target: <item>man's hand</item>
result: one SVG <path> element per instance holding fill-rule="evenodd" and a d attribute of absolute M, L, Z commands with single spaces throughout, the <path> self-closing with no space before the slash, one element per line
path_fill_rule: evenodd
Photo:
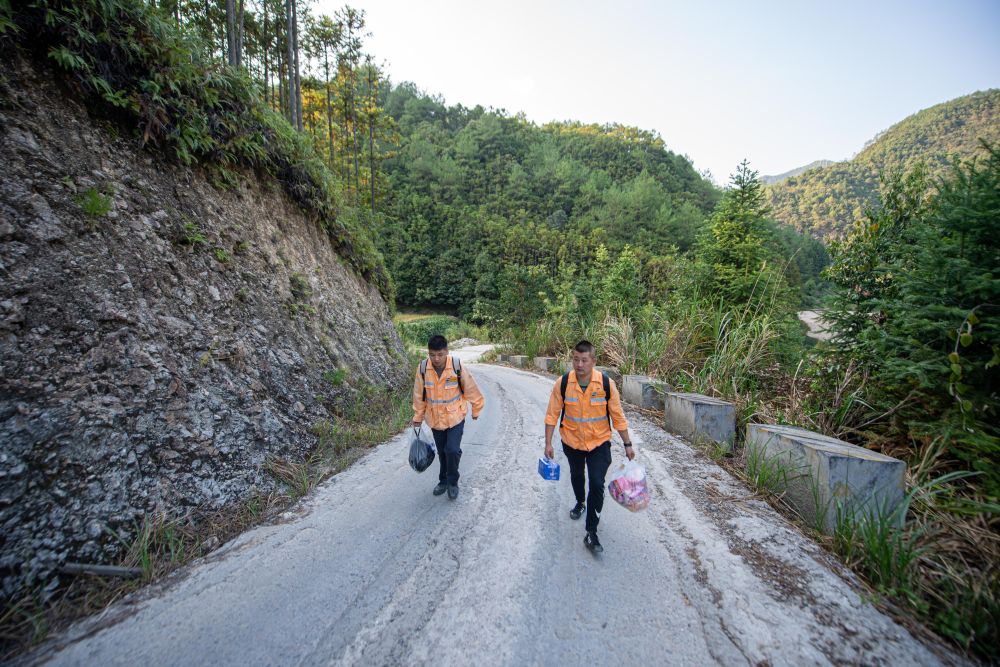
<path fill-rule="evenodd" d="M 544 451 L 544 456 L 552 461 L 554 458 L 554 451 L 551 443 L 546 443 Z"/>
<path fill-rule="evenodd" d="M 634 449 L 631 445 L 627 445 L 625 449 L 625 452 L 627 457 L 630 461 L 634 459 L 635 455 Z"/>

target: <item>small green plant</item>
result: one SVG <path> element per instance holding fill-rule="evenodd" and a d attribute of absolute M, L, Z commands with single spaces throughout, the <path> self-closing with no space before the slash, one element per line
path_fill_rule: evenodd
<path fill-rule="evenodd" d="M 301 314 L 315 315 L 317 312 L 316 308 L 309 304 L 296 302 L 288 303 L 288 309 L 290 318 L 294 320 L 299 318 Z"/>
<path fill-rule="evenodd" d="M 254 521 L 261 515 L 262 508 L 261 505 L 261 500 L 259 495 L 255 493 L 246 500 L 244 507 L 244 511 L 249 520 Z"/>
<path fill-rule="evenodd" d="M 217 261 L 224 264 L 230 261 L 231 257 L 227 251 L 222 248 L 214 248 L 214 255 Z"/>
<path fill-rule="evenodd" d="M 348 372 L 345 368 L 341 368 L 334 369 L 325 371 L 322 375 L 323 379 L 334 386 L 339 386 L 343 384 L 347 378 Z"/>
<path fill-rule="evenodd" d="M 724 444 L 713 441 L 705 442 L 705 452 L 713 461 L 718 462 L 731 455 L 731 444 Z"/>
<path fill-rule="evenodd" d="M 305 276 L 299 273 L 293 273 L 289 278 L 290 290 L 295 301 L 303 303 L 307 303 L 310 299 L 313 292 L 308 280 Z"/>
<path fill-rule="evenodd" d="M 184 236 L 181 242 L 182 244 L 194 247 L 206 245 L 208 241 L 206 237 L 202 232 L 199 226 L 194 222 L 187 222 L 184 226 Z"/>
<path fill-rule="evenodd" d="M 834 542 L 838 551 L 849 564 L 860 569 L 882 594 L 901 597 L 911 602 L 917 601 L 913 583 L 916 563 L 925 549 L 916 546 L 921 534 L 921 530 L 911 527 L 898 528 L 899 512 L 864 512 L 857 515 L 838 507 L 834 536 Z"/>
<path fill-rule="evenodd" d="M 90 222 L 91 227 L 95 226 L 98 219 L 107 215 L 112 210 L 112 200 L 110 196 L 102 193 L 95 188 L 91 187 L 84 191 L 77 199 L 78 203 Z"/>
<path fill-rule="evenodd" d="M 748 481 L 756 491 L 777 494 L 782 493 L 787 487 L 789 481 L 788 476 L 789 470 L 778 457 L 768 457 L 762 448 L 754 446 L 748 446 L 746 450 L 746 473 Z"/>

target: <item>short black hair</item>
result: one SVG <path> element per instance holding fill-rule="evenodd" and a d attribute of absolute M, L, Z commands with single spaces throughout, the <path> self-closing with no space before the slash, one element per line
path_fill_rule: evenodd
<path fill-rule="evenodd" d="M 589 352 L 592 356 L 596 356 L 595 348 L 593 344 L 586 340 L 581 340 L 575 345 L 574 350 L 582 354 Z"/>
<path fill-rule="evenodd" d="M 428 349 L 432 351 L 447 350 L 448 343 L 445 337 L 441 335 L 434 335 L 429 338 L 428 345 Z"/>

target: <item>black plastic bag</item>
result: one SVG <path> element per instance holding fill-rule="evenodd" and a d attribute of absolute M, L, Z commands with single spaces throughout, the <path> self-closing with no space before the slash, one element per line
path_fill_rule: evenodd
<path fill-rule="evenodd" d="M 409 464 L 416 472 L 422 472 L 432 465 L 435 458 L 435 447 L 429 443 L 420 439 L 420 433 L 418 429 L 414 429 L 414 437 L 411 442 L 409 453 Z"/>

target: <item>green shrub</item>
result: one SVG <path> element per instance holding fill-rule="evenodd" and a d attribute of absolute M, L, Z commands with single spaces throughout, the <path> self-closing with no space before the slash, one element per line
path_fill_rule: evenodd
<path fill-rule="evenodd" d="M 450 330 L 457 322 L 456 318 L 444 315 L 437 315 L 406 322 L 398 322 L 397 327 L 401 337 L 406 342 L 425 348 L 430 337 L 434 335 L 440 335 L 447 336 Z"/>

